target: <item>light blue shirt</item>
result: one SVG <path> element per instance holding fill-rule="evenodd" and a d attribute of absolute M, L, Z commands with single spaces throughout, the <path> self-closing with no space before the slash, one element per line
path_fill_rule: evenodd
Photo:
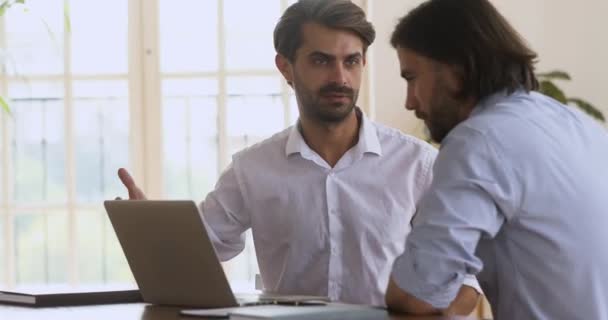
<path fill-rule="evenodd" d="M 470 117 L 452 130 L 444 140 L 433 169 L 434 181 L 421 200 L 413 229 L 408 237 L 405 253 L 397 259 L 393 267 L 393 277 L 400 288 L 439 308 L 447 307 L 456 295 L 466 273 L 477 274 L 480 283 L 491 304 L 495 319 L 608 319 L 608 167 L 608 132 L 597 123 L 572 107 L 565 106 L 541 94 L 518 91 L 510 95 L 504 93 L 491 96 L 477 105 Z"/>

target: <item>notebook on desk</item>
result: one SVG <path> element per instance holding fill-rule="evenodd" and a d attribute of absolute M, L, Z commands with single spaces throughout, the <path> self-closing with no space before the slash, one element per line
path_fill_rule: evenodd
<path fill-rule="evenodd" d="M 265 294 L 257 295 L 252 294 L 237 296 L 231 289 L 196 205 L 191 201 L 113 200 L 104 202 L 107 213 L 145 302 L 164 305 L 172 305 L 201 308 L 221 308 L 251 305 L 280 303 L 291 304 L 324 304 L 328 297 L 308 296 L 289 296 Z"/>
<path fill-rule="evenodd" d="M 27 287 L 20 287 L 13 289 L 4 290 L 0 289 L 0 303 L 12 304 L 36 307 L 67 306 L 79 305 L 100 304 L 141 302 L 142 298 L 138 289 L 133 287 L 119 286 L 97 286 L 93 287 L 52 285 L 51 286 Z"/>

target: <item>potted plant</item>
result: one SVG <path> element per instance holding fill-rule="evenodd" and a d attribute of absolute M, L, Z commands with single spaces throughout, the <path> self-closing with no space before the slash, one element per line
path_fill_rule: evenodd
<path fill-rule="evenodd" d="M 605 118 L 601 111 L 587 101 L 580 98 L 566 96 L 564 92 L 554 83 L 554 80 L 563 80 L 568 81 L 572 79 L 569 74 L 563 71 L 557 70 L 549 72 L 536 74 L 540 84 L 539 92 L 540 92 L 564 104 L 577 106 L 580 109 L 599 121 L 605 122 Z"/>

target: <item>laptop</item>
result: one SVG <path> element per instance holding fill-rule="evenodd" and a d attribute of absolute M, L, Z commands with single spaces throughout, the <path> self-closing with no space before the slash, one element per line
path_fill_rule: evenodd
<path fill-rule="evenodd" d="M 144 301 L 153 304 L 182 306 L 200 308 L 226 308 L 266 304 L 310 305 L 323 304 L 328 301 L 327 297 L 307 296 L 291 296 L 264 294 L 252 294 L 237 296 L 233 293 L 208 235 L 200 213 L 193 201 L 114 200 L 104 202 L 107 213 L 140 291 Z"/>

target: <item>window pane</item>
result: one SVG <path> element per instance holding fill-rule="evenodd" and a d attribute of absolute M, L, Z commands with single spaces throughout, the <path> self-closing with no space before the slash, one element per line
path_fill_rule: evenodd
<path fill-rule="evenodd" d="M 104 209 L 100 208 L 101 209 L 79 210 L 77 214 L 77 248 L 79 275 L 79 281 L 82 283 L 133 283 L 134 281 L 127 262 L 110 222 Z"/>
<path fill-rule="evenodd" d="M 7 122 L 11 120 L 11 118 L 8 114 L 3 111 L 2 110 L 2 115 L 0 117 L 0 155 L 4 154 L 4 133 L 3 126 L 7 123 L 3 120 L 7 118 Z M 3 162 L 4 162 L 3 157 L 0 156 L 0 181 L 3 181 L 5 172 L 4 173 L 4 169 Z M 0 205 L 2 205 L 4 201 L 4 196 L 5 192 L 3 183 L 0 183 Z M 0 217 L 1 215 L 1 210 L 0 212 Z M 1 279 L 1 273 L 0 275 L 0 279 Z M 1 283 L 2 279 L 0 282 Z"/>
<path fill-rule="evenodd" d="M 5 21 L 7 56 L 3 61 L 6 65 L 9 74 L 25 75 L 54 74 L 61 74 L 63 70 L 63 28 L 64 24 L 63 13 L 63 0 L 28 0 L 24 10 L 24 6 L 17 5 L 10 9 L 5 16 Z"/>
<path fill-rule="evenodd" d="M 15 232 L 16 280 L 17 284 L 30 284 L 61 283 L 67 281 L 67 216 L 63 213 L 48 213 L 50 214 L 27 212 L 18 212 L 15 216 Z"/>
<path fill-rule="evenodd" d="M 124 254 L 108 217 L 105 211 L 102 215 L 104 220 L 103 227 L 104 225 L 104 238 L 105 246 L 104 246 L 106 281 L 108 283 L 135 283 L 131 272 Z"/>
<path fill-rule="evenodd" d="M 229 281 L 232 289 L 236 292 L 250 292 L 255 289 L 255 278 L 256 274 L 259 274 L 259 269 L 255 252 L 251 230 L 246 231 L 246 246 L 242 253 L 230 260 L 222 264 Z"/>
<path fill-rule="evenodd" d="M 45 260 L 44 262 L 45 251 L 44 244 L 46 239 L 45 232 L 45 225 L 44 216 L 40 214 L 24 213 L 15 216 L 15 234 L 16 282 L 19 284 L 36 283 L 41 284 L 45 282 Z"/>
<path fill-rule="evenodd" d="M 200 199 L 211 190 L 217 178 L 218 165 L 217 94 L 217 81 L 204 79 L 191 80 L 163 80 L 163 142 L 165 195 L 170 198 Z"/>
<path fill-rule="evenodd" d="M 226 65 L 228 70 L 253 69 L 274 70 L 275 66 L 274 62 L 275 52 L 273 44 L 273 31 L 280 14 L 280 1 L 258 1 L 224 0 L 224 7 L 226 39 Z"/>
<path fill-rule="evenodd" d="M 214 71 L 218 69 L 217 11 L 217 0 L 181 0 L 177 2 L 173 0 L 161 0 L 159 4 L 160 27 L 161 71 L 165 73 L 170 72 L 189 72 Z"/>
<path fill-rule="evenodd" d="M 0 284 L 6 284 L 6 279 L 5 274 L 7 266 L 8 261 L 7 256 L 7 247 L 6 249 L 7 241 L 7 233 L 5 229 L 7 224 L 5 223 L 7 216 L 3 209 L 0 213 Z"/>
<path fill-rule="evenodd" d="M 15 174 L 14 189 L 14 199 L 19 202 L 62 202 L 66 200 L 65 159 L 63 89 L 59 83 L 32 82 L 34 83 L 14 83 L 9 86 L 9 93 L 14 114 L 14 131 L 12 144 L 13 150 Z"/>
<path fill-rule="evenodd" d="M 122 0 L 87 1 L 75 0 L 70 2 L 70 9 L 72 44 L 72 69 L 75 74 L 112 73 L 127 73 L 128 57 L 127 45 L 128 29 L 128 1 Z"/>
<path fill-rule="evenodd" d="M 102 283 L 106 274 L 104 272 L 105 267 L 104 242 L 104 226 L 105 220 L 102 213 L 96 210 L 82 210 L 77 213 L 77 254 L 78 260 L 79 282 L 84 283 Z"/>
<path fill-rule="evenodd" d="M 74 110 L 76 173 L 76 190 L 77 200 L 81 203 L 97 203 L 105 199 L 112 198 L 125 191 L 116 175 L 118 167 L 128 167 L 129 157 L 129 124 L 128 87 L 126 81 L 79 81 L 74 83 Z"/>
<path fill-rule="evenodd" d="M 227 130 L 229 138 L 229 152 L 232 154 L 246 147 L 256 143 L 285 128 L 284 108 L 281 99 L 279 77 L 231 77 L 227 79 L 228 102 L 227 103 Z"/>
<path fill-rule="evenodd" d="M 66 212 L 52 212 L 47 215 L 47 221 L 48 239 L 47 243 L 48 249 L 48 283 L 66 283 L 68 280 L 68 237 L 68 221 Z"/>

